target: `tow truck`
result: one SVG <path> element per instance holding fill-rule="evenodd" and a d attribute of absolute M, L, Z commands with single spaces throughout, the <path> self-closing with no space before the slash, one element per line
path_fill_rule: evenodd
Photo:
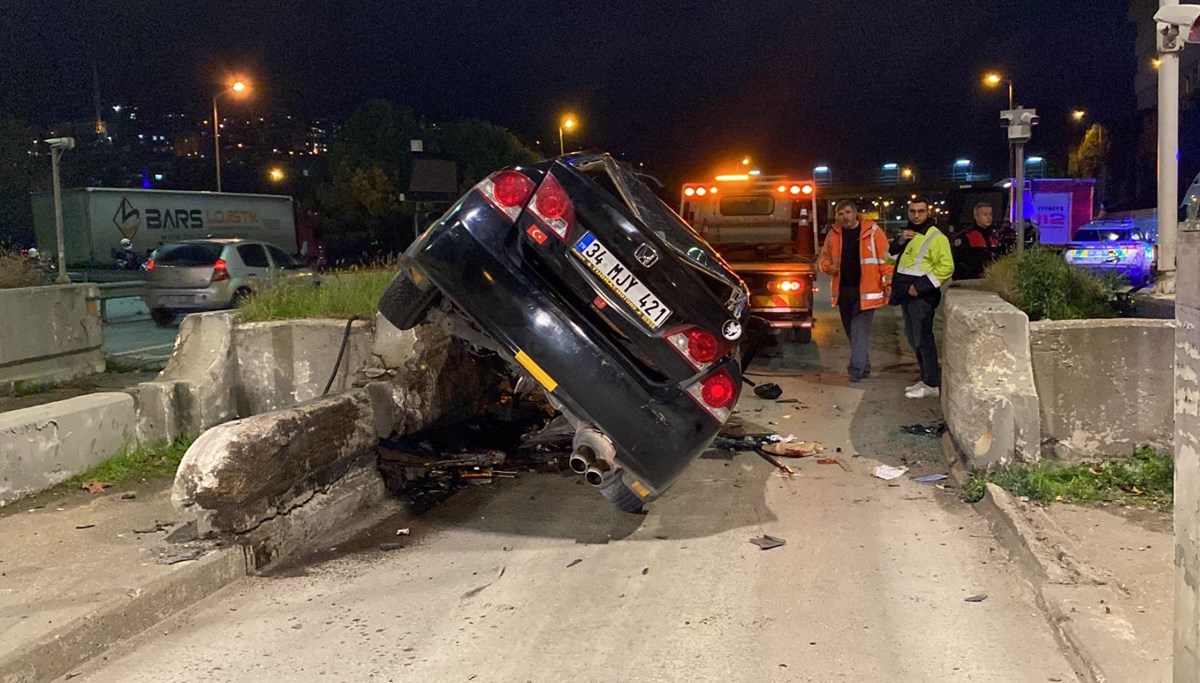
<path fill-rule="evenodd" d="M 724 259 L 749 288 L 752 314 L 766 320 L 774 334 L 789 334 L 798 343 L 811 343 L 813 319 L 813 296 L 816 289 L 816 186 L 813 181 L 748 174 L 717 175 L 712 182 L 691 182 L 683 185 L 680 214 Z"/>

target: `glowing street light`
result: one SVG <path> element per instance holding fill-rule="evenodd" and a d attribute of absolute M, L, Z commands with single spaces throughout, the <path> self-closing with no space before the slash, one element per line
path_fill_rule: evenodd
<path fill-rule="evenodd" d="M 914 176 L 914 172 L 913 169 L 909 167 L 906 167 L 901 170 L 901 176 L 907 180 L 911 180 Z"/>
<path fill-rule="evenodd" d="M 216 170 L 216 186 L 217 192 L 222 192 L 221 173 L 220 148 L 219 134 L 220 132 L 220 121 L 218 109 L 218 101 L 222 96 L 233 93 L 239 96 L 244 96 L 249 90 L 249 85 L 244 81 L 240 79 L 232 83 L 230 87 L 225 90 L 218 93 L 212 98 L 213 110 L 213 119 L 214 143 Z"/>
<path fill-rule="evenodd" d="M 559 127 L 560 147 L 560 155 L 565 154 L 564 139 L 563 135 L 565 130 L 573 130 L 578 124 L 574 116 L 567 114 L 562 120 Z"/>
<path fill-rule="evenodd" d="M 750 157 L 744 157 L 740 163 L 744 166 L 748 166 L 752 163 Z"/>
<path fill-rule="evenodd" d="M 990 72 L 984 75 L 983 81 L 986 86 L 991 87 L 999 87 L 1002 83 L 1007 83 L 1008 89 L 1009 109 L 1013 109 L 1014 105 L 1013 88 L 1013 81 L 1009 79 L 997 72 Z"/>
<path fill-rule="evenodd" d="M 1073 120 L 1077 122 L 1081 122 L 1085 119 L 1086 115 L 1086 111 L 1080 109 L 1076 109 L 1071 112 L 1071 116 Z"/>
<path fill-rule="evenodd" d="M 271 181 L 277 183 L 283 181 L 285 178 L 285 173 L 281 167 L 273 167 L 269 170 L 268 175 Z"/>

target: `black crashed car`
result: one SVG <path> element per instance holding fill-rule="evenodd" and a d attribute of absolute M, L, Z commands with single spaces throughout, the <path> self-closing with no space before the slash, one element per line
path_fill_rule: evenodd
<path fill-rule="evenodd" d="M 742 381 L 738 347 L 748 315 L 746 287 L 718 255 L 633 173 L 606 154 L 576 154 L 497 172 L 476 185 L 413 243 L 400 260 L 400 270 L 379 304 L 379 312 L 399 329 L 409 329 L 420 323 L 435 304 L 468 322 L 476 342 L 481 331 L 517 370 L 540 383 L 550 402 L 564 413 L 576 428 L 570 466 L 620 508 L 635 511 L 664 492 L 709 445 L 739 399 Z"/>

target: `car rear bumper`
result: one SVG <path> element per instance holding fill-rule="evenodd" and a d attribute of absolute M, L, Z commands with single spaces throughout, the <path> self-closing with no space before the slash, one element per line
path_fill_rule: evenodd
<path fill-rule="evenodd" d="M 530 266 L 513 259 L 502 247 L 513 229 L 497 218 L 494 226 L 468 228 L 451 218 L 424 235 L 406 258 L 454 303 L 509 352 L 510 358 L 525 368 L 574 416 L 597 427 L 615 445 L 617 464 L 625 470 L 625 481 L 634 491 L 650 490 L 643 498 L 652 499 L 664 491 L 709 444 L 722 425 L 678 386 L 649 384 L 629 367 L 633 364 L 616 345 L 594 330 L 555 292 L 542 285 Z M 741 374 L 735 355 L 702 373 L 706 375 L 720 367 L 729 373 L 740 392 Z M 684 387 L 699 379 L 699 375 L 683 383 Z M 475 234 L 489 241 L 485 246 Z"/>
<path fill-rule="evenodd" d="M 230 287 L 220 285 L 194 289 L 154 288 L 148 285 L 142 299 L 148 308 L 168 310 L 176 312 L 220 310 L 230 307 L 233 291 Z"/>
<path fill-rule="evenodd" d="M 1072 265 L 1097 273 L 1114 273 L 1127 277 L 1132 285 L 1137 285 L 1143 284 L 1152 278 L 1152 270 L 1150 266 L 1138 264 L 1091 264 L 1073 263 Z"/>

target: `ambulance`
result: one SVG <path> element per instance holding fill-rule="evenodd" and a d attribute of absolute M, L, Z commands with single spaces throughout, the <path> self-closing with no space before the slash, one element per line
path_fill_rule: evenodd
<path fill-rule="evenodd" d="M 747 173 L 716 176 L 713 181 L 686 183 L 682 189 L 680 215 L 717 251 L 747 285 L 750 293 L 751 313 L 767 321 L 774 332 L 800 343 L 811 342 L 816 272 L 817 236 L 816 211 L 816 184 L 810 180 L 797 180 L 782 176 L 769 177 Z"/>

